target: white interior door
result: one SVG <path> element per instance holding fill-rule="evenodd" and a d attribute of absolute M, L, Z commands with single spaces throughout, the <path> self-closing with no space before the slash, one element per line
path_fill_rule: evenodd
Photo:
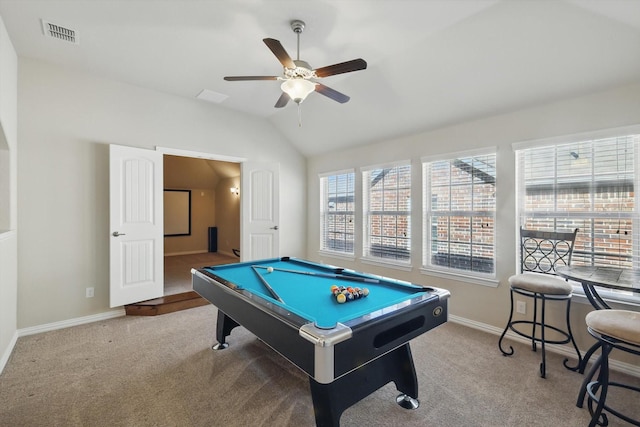
<path fill-rule="evenodd" d="M 266 163 L 243 162 L 241 173 L 241 260 L 245 261 L 275 257 L 279 257 L 279 164 L 275 163 L 264 164 Z"/>
<path fill-rule="evenodd" d="M 110 306 L 114 307 L 164 296 L 163 261 L 163 156 L 160 152 L 124 146 L 110 145 Z"/>

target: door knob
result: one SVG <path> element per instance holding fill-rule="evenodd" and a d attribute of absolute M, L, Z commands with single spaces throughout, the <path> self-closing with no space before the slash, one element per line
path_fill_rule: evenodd
<path fill-rule="evenodd" d="M 115 237 L 121 236 L 123 235 L 127 235 L 124 233 L 120 233 L 116 231 L 115 231 L 111 234 Z"/>
<path fill-rule="evenodd" d="M 270 227 L 270 229 L 277 230 L 278 230 L 278 226 L 276 225 L 277 226 Z"/>

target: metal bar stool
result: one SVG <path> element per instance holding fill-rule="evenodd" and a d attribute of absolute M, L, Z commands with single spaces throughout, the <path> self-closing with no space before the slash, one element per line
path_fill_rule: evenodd
<path fill-rule="evenodd" d="M 589 371 L 581 386 L 576 405 L 582 407 L 587 394 L 589 411 L 592 417 L 589 427 L 599 425 L 604 426 L 608 425 L 607 412 L 633 425 L 640 426 L 640 420 L 633 419 L 608 405 L 606 399 L 610 387 L 618 387 L 640 393 L 640 387 L 620 383 L 609 380 L 609 355 L 612 350 L 616 349 L 636 355 L 640 355 L 640 313 L 632 311 L 610 309 L 612 310 L 599 310 L 588 313 L 585 319 L 588 328 L 588 332 L 598 340 L 601 347 L 601 354 Z M 599 371 L 596 381 L 592 381 L 596 371 Z"/>
<path fill-rule="evenodd" d="M 508 322 L 499 340 L 499 348 L 504 356 L 514 355 L 514 349 L 510 345 L 508 351 L 504 349 L 502 343 L 507 331 L 511 330 L 521 336 L 531 340 L 532 350 L 537 352 L 537 343 L 540 343 L 542 359 L 540 366 L 540 377 L 546 378 L 546 359 L 545 344 L 565 344 L 571 342 L 578 357 L 578 362 L 575 367 L 567 365 L 568 357 L 563 362 L 565 367 L 574 371 L 579 368 L 582 357 L 573 337 L 570 322 L 570 308 L 573 288 L 567 281 L 555 276 L 555 268 L 570 264 L 574 244 L 578 229 L 571 232 L 555 232 L 524 229 L 520 228 L 520 259 L 521 273 L 509 277 L 511 306 Z M 566 329 L 547 324 L 546 316 L 546 306 L 548 301 L 566 301 Z M 533 299 L 533 311 L 531 320 L 513 320 L 514 308 L 514 294 Z M 555 333 L 557 339 L 552 339 L 547 336 L 547 331 Z M 522 330 L 531 325 L 531 333 Z M 541 306 L 538 311 L 538 300 Z"/>

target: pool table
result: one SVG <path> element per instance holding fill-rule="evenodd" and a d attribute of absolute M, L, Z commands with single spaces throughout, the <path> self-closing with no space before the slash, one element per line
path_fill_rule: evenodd
<path fill-rule="evenodd" d="M 294 258 L 285 257 L 192 269 L 193 289 L 218 308 L 215 350 L 228 347 L 227 338 L 234 327 L 243 326 L 309 376 L 311 394 L 317 426 L 338 426 L 343 411 L 393 380 L 400 393 L 396 402 L 406 408 L 415 409 L 419 406 L 417 378 L 409 344 L 410 340 L 447 321 L 447 306 L 450 293 L 446 290 L 402 281 Z M 332 285 L 367 289 L 369 294 L 340 304 L 331 290 Z"/>

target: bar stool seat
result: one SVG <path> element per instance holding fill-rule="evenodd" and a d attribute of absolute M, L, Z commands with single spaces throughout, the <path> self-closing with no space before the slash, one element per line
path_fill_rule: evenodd
<path fill-rule="evenodd" d="M 598 310 L 589 313 L 585 319 L 587 326 L 591 328 L 596 332 L 603 335 L 638 346 L 640 346 L 640 313 L 638 312 L 623 310 Z"/>
<path fill-rule="evenodd" d="M 640 356 L 640 313 L 626 310 L 597 310 L 589 313 L 585 319 L 589 333 L 600 341 L 602 352 L 583 381 L 578 397 L 577 406 L 582 408 L 585 396 L 588 395 L 588 407 L 592 418 L 589 426 L 608 425 L 608 420 L 605 411 L 634 425 L 640 426 L 640 420 L 633 419 L 608 405 L 606 400 L 609 387 L 620 387 L 631 391 L 640 393 L 640 387 L 609 381 L 609 354 L 614 349 Z M 598 370 L 598 376 L 596 380 L 592 380 Z"/>
<path fill-rule="evenodd" d="M 554 295 L 561 295 L 566 296 L 571 295 L 573 290 L 571 285 L 564 279 L 548 274 L 529 272 L 525 273 L 517 274 L 510 277 L 509 282 L 512 287 L 535 293 Z"/>

